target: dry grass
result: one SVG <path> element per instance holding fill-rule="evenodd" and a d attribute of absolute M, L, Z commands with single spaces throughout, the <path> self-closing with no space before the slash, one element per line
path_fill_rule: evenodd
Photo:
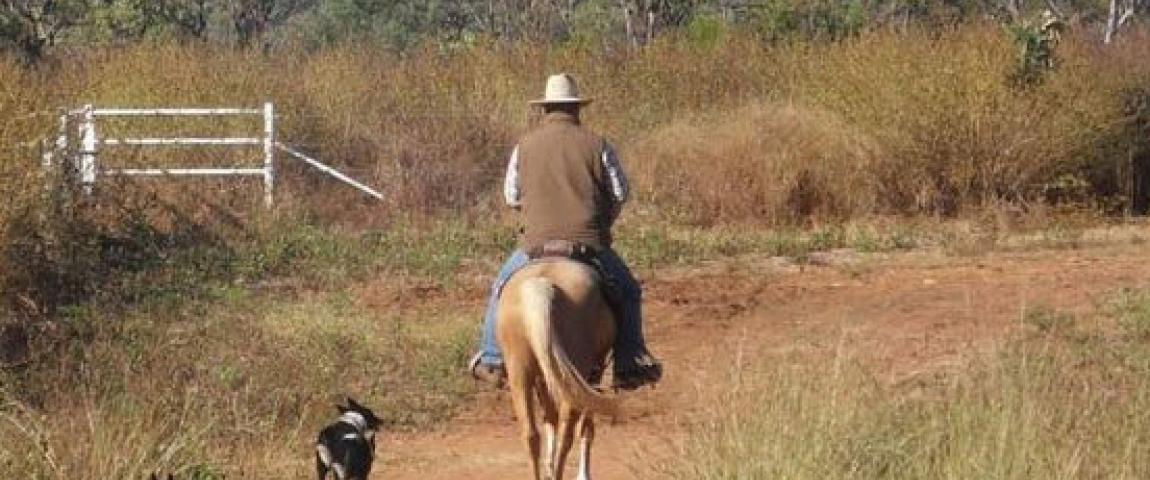
<path fill-rule="evenodd" d="M 696 426 L 679 460 L 664 466 L 669 478 L 912 479 L 961 478 L 1027 479 L 1034 478 L 1144 478 L 1149 472 L 1145 460 L 1150 420 L 1145 414 L 1150 391 L 1146 378 L 1148 354 L 1141 335 L 1147 322 L 1145 292 L 1121 293 L 1112 312 L 1121 322 L 1117 332 L 1075 319 L 1071 314 L 1033 309 L 1025 320 L 1032 327 L 1026 337 L 1012 340 L 991 356 L 972 356 L 966 365 L 919 376 L 892 386 L 852 359 L 849 347 L 829 359 L 771 358 L 769 366 L 748 365 L 733 374 L 730 389 L 721 402 L 733 407 L 718 411 Z"/>
<path fill-rule="evenodd" d="M 934 34 L 877 33 L 843 43 L 771 52 L 778 68 L 796 77 L 776 85 L 780 93 L 743 109 L 724 109 L 693 119 L 677 119 L 641 138 L 630 151 L 643 175 L 641 184 L 653 200 L 698 221 L 745 220 L 785 223 L 815 219 L 855 218 L 876 213 L 956 215 L 1006 203 L 1029 206 L 1055 200 L 1051 186 L 1067 179 L 1080 179 L 1081 190 L 1062 193 L 1074 200 L 1101 205 L 1123 193 L 1121 175 L 1128 171 L 1124 154 L 1140 140 L 1124 137 L 1124 94 L 1150 77 L 1150 68 L 1133 60 L 1143 49 L 1135 43 L 1104 51 L 1092 46 L 1094 39 L 1070 36 L 1059 51 L 1064 60 L 1046 81 L 1030 89 L 1019 89 L 1004 80 L 1015 65 L 1015 51 L 1006 36 L 989 24 Z"/>
<path fill-rule="evenodd" d="M 861 217 L 877 212 L 878 186 L 870 173 L 881 154 L 877 144 L 828 112 L 791 105 L 773 104 L 752 106 L 724 113 L 720 117 L 677 122 L 661 128 L 633 146 L 637 184 L 642 186 L 643 199 L 648 203 L 672 208 L 695 224 L 753 220 L 776 225 L 798 224 L 811 219 L 830 221 Z"/>
<path fill-rule="evenodd" d="M 471 390 L 471 381 L 459 373 L 474 343 L 476 319 L 472 308 L 404 304 L 383 308 L 340 293 L 314 294 L 299 291 L 253 296 L 240 289 L 223 289 L 201 302 L 181 301 L 117 315 L 107 310 L 74 312 L 58 328 L 61 332 L 38 335 L 33 348 L 45 356 L 26 368 L 7 371 L 0 381 L 0 473 L 38 478 L 143 478 L 151 471 L 170 471 L 196 478 L 250 477 L 277 478 L 289 471 L 307 471 L 306 462 L 316 428 L 334 418 L 334 404 L 346 393 L 372 406 L 385 420 L 387 430 L 427 428 L 448 417 Z"/>
<path fill-rule="evenodd" d="M 670 36 L 640 53 L 526 45 L 481 44 L 466 52 L 438 50 L 430 46 L 402 55 L 351 46 L 298 55 L 269 56 L 204 46 L 150 45 L 72 53 L 57 66 L 28 74 L 13 63 L 0 65 L 8 98 L 0 104 L 0 116 L 7 118 L 86 103 L 129 106 L 254 105 L 273 99 L 282 115 L 280 137 L 383 188 L 387 201 L 373 205 L 289 162 L 283 200 L 315 213 L 359 223 L 415 212 L 483 217 L 499 207 L 492 201 L 510 145 L 532 120 L 526 104 L 549 71 L 573 71 L 597 101 L 587 112 L 588 121 L 619 144 L 654 204 L 706 223 L 727 219 L 790 223 L 812 217 L 849 218 L 872 213 L 953 214 L 999 202 L 1042 202 L 1050 184 L 1065 176 L 1080 177 L 1093 195 L 1120 195 L 1123 154 L 1137 139 L 1126 138 L 1123 110 L 1128 95 L 1150 77 L 1140 31 L 1121 44 L 1101 50 L 1094 39 L 1070 34 L 1058 49 L 1059 67 L 1034 88 L 1022 91 L 1008 82 L 1017 55 L 1008 35 L 993 25 L 972 25 L 944 32 L 875 33 L 833 44 L 766 46 L 732 31 L 712 45 Z M 33 141 L 54 131 L 54 117 L 48 116 L 0 130 L 7 144 Z M 212 122 L 184 126 L 200 134 L 249 131 L 253 124 Z M 149 163 L 220 162 L 215 156 L 148 156 Z M 142 162 L 141 151 L 117 151 L 107 162 Z M 140 123 L 109 123 L 108 132 L 140 132 Z M 732 187 L 733 198 L 715 198 L 723 187 Z M 159 134 L 179 128 L 161 124 Z M 243 190 L 254 198 L 253 185 Z"/>

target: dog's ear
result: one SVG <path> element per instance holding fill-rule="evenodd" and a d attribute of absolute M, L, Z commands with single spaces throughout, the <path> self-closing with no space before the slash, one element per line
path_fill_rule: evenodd
<path fill-rule="evenodd" d="M 349 408 L 341 405 L 339 404 L 334 404 L 334 406 L 341 415 L 349 411 Z"/>
<path fill-rule="evenodd" d="M 357 411 L 363 411 L 367 409 L 355 401 L 351 397 L 347 397 L 347 402 L 350 409 Z"/>

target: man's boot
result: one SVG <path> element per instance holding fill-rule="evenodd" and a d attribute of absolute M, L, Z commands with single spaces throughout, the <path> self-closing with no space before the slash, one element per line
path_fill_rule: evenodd
<path fill-rule="evenodd" d="M 615 360 L 613 384 L 614 388 L 620 390 L 634 390 L 646 385 L 653 385 L 660 381 L 663 373 L 662 364 L 649 353 L 644 350 L 643 353 L 627 355 L 622 360 L 617 356 Z"/>

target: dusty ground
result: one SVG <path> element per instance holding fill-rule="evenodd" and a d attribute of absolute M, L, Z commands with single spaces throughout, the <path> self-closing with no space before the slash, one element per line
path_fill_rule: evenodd
<path fill-rule="evenodd" d="M 1114 241 L 1082 248 L 958 257 L 919 252 L 864 257 L 847 253 L 817 259 L 820 265 L 798 266 L 770 258 L 747 258 L 689 268 L 663 269 L 645 274 L 647 332 L 653 350 L 665 360 L 668 374 L 658 389 L 627 394 L 622 415 L 611 424 L 601 420 L 593 473 L 601 479 L 655 478 L 650 467 L 675 452 L 687 421 L 714 405 L 706 401 L 708 390 L 721 387 L 723 377 L 736 364 L 763 360 L 773 353 L 797 349 L 814 354 L 831 354 L 838 349 L 850 349 L 892 383 L 960 362 L 1023 329 L 1024 311 L 1038 306 L 1089 314 L 1120 288 L 1150 285 L 1150 262 L 1146 262 L 1147 248 L 1137 241 Z M 415 434 L 388 434 L 376 450 L 381 456 L 380 479 L 483 479 L 528 478 L 527 465 L 505 394 L 490 391 L 441 431 Z"/>

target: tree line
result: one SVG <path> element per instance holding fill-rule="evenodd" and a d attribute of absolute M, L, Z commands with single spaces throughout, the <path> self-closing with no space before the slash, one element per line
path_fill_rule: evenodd
<path fill-rule="evenodd" d="M 428 40 L 448 45 L 468 44 L 481 38 L 554 42 L 595 42 L 639 48 L 666 32 L 683 31 L 705 37 L 725 27 L 749 29 L 771 42 L 798 39 L 838 39 L 876 28 L 905 28 L 913 24 L 938 26 L 981 18 L 1019 25 L 1043 12 L 1064 21 L 1096 28 L 1107 43 L 1145 12 L 1150 0 L 0 0 L 0 49 L 12 51 L 33 64 L 55 47 L 129 43 L 149 39 L 222 44 L 243 48 L 274 49 L 283 44 L 316 47 L 351 40 L 374 40 L 399 50 Z"/>

